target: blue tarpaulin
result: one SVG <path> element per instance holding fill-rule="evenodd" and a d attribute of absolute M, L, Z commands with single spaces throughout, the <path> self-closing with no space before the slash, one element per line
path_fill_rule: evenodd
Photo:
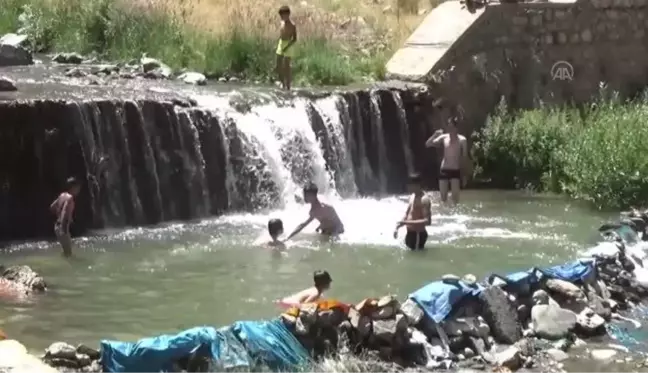
<path fill-rule="evenodd" d="M 467 296 L 478 296 L 483 289 L 480 285 L 470 286 L 460 281 L 451 283 L 446 283 L 442 281 L 435 281 L 421 288 L 408 297 L 415 302 L 424 310 L 425 314 L 437 323 L 443 321 L 449 315 L 456 304 Z"/>
<path fill-rule="evenodd" d="M 164 372 L 171 371 L 174 363 L 179 359 L 197 351 L 202 355 L 210 357 L 216 366 L 223 369 L 228 369 L 244 367 L 253 368 L 259 365 L 264 365 L 274 370 L 296 371 L 300 369 L 309 362 L 309 356 L 306 350 L 286 328 L 280 319 L 269 321 L 242 321 L 218 330 L 212 327 L 196 327 L 174 335 L 166 335 L 142 339 L 135 343 L 112 341 L 101 341 L 101 360 L 106 372 Z"/>
<path fill-rule="evenodd" d="M 413 293 L 408 297 L 414 301 L 424 310 L 425 314 L 437 323 L 445 320 L 457 303 L 467 296 L 478 296 L 483 289 L 479 286 L 470 286 L 460 281 L 456 283 L 446 283 L 442 281 L 436 281 L 426 285 Z M 594 259 L 571 261 L 565 264 L 542 269 L 534 267 L 526 271 L 512 273 L 504 277 L 493 275 L 501 278 L 510 285 L 518 286 L 533 285 L 537 283 L 544 277 L 560 279 L 571 282 L 584 281 L 594 270 Z"/>

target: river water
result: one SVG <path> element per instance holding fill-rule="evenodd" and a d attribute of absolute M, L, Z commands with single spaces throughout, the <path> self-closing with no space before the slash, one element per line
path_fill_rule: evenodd
<path fill-rule="evenodd" d="M 394 222 L 404 214 L 405 202 L 399 197 L 376 199 L 339 199 L 332 195 L 328 199 L 336 206 L 348 230 L 339 242 L 321 242 L 314 233 L 315 226 L 308 228 L 292 242 L 285 253 L 277 253 L 259 245 L 266 239 L 265 226 L 269 217 L 283 218 L 287 232 L 306 216 L 307 206 L 289 203 L 284 209 L 253 214 L 235 214 L 188 223 L 173 223 L 151 228 L 98 232 L 95 236 L 76 239 L 75 259 L 62 259 L 57 245 L 51 242 L 31 242 L 12 246 L 0 257 L 4 265 L 26 264 L 43 274 L 50 287 L 49 292 L 26 303 L 4 303 L 0 310 L 1 327 L 9 336 L 16 336 L 30 348 L 43 348 L 56 340 L 77 341 L 95 344 L 101 339 L 132 340 L 200 325 L 226 325 L 236 320 L 270 318 L 281 313 L 272 301 L 310 284 L 312 271 L 327 268 L 334 280 L 329 296 L 349 302 L 357 302 L 366 297 L 392 293 L 404 298 L 407 294 L 446 273 L 485 275 L 494 272 L 502 273 L 531 266 L 558 263 L 574 258 L 582 250 L 598 241 L 596 228 L 607 218 L 559 198 L 504 191 L 467 191 L 462 206 L 452 209 L 434 204 L 430 239 L 425 252 L 408 252 L 392 236 Z"/>

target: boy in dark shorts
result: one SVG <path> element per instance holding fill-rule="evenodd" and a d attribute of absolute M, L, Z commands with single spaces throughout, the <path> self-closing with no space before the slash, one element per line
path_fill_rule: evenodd
<path fill-rule="evenodd" d="M 75 177 L 70 177 L 66 182 L 66 191 L 60 194 L 56 200 L 50 205 L 50 211 L 56 215 L 56 220 L 54 228 L 55 233 L 63 251 L 63 255 L 67 257 L 72 256 L 72 243 L 69 229 L 71 224 L 75 207 L 75 197 L 79 194 L 81 187 L 80 183 Z"/>
<path fill-rule="evenodd" d="M 407 226 L 407 233 L 405 237 L 405 243 L 408 248 L 412 250 L 423 250 L 428 237 L 426 226 L 431 225 L 431 202 L 429 198 L 423 190 L 420 175 L 414 174 L 409 176 L 408 186 L 408 190 L 411 194 L 405 216 L 403 220 L 398 222 L 394 234 L 394 238 L 396 238 L 398 229 L 403 226 Z"/>

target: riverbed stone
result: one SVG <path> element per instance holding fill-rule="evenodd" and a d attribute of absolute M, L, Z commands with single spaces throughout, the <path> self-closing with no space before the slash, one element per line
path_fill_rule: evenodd
<path fill-rule="evenodd" d="M 77 353 L 77 349 L 73 346 L 67 343 L 63 342 L 55 342 L 48 347 L 45 352 L 44 358 L 56 358 L 69 359 L 73 360 L 76 359 Z"/>
<path fill-rule="evenodd" d="M 576 325 L 577 316 L 574 312 L 549 304 L 540 304 L 534 306 L 531 311 L 532 325 L 535 335 L 541 338 L 553 340 L 564 338 Z"/>
<path fill-rule="evenodd" d="M 187 84 L 196 85 L 206 85 L 207 83 L 207 78 L 203 74 L 195 72 L 186 72 L 182 74 L 177 78 Z"/>
<path fill-rule="evenodd" d="M 594 359 L 600 361 L 609 361 L 613 359 L 618 353 L 616 350 L 612 349 L 597 349 L 590 352 L 590 356 Z"/>
<path fill-rule="evenodd" d="M 415 302 L 409 298 L 404 302 L 402 303 L 401 308 L 401 312 L 407 317 L 410 324 L 415 325 L 419 323 L 424 316 L 424 312 L 422 308 Z"/>
<path fill-rule="evenodd" d="M 29 48 L 28 36 L 24 35 L 21 35 L 10 33 L 0 37 L 0 66 L 30 65 L 34 63 L 32 54 Z"/>
<path fill-rule="evenodd" d="M 518 341 L 522 336 L 522 329 L 515 305 L 509 301 L 507 293 L 498 287 L 488 287 L 482 291 L 479 297 L 482 307 L 482 317 L 488 325 L 493 336 L 498 343 L 508 344 L 512 344 Z"/>
<path fill-rule="evenodd" d="M 577 324 L 579 333 L 583 334 L 587 336 L 596 335 L 605 333 L 605 320 L 601 316 L 597 314 L 590 308 L 585 308 L 577 317 Z"/>
<path fill-rule="evenodd" d="M 519 349 L 514 346 L 510 346 L 505 350 L 496 354 L 495 357 L 496 365 L 502 367 L 508 368 L 512 371 L 515 371 L 521 367 L 523 362 L 522 356 Z"/>
<path fill-rule="evenodd" d="M 27 349 L 20 342 L 13 340 L 4 340 L 0 342 L 0 372 L 16 373 L 29 372 L 59 373 L 58 371 L 44 363 L 36 357 L 27 353 Z"/>
<path fill-rule="evenodd" d="M 565 360 L 569 358 L 569 355 L 565 352 L 559 349 L 553 348 L 547 350 L 547 354 L 554 360 L 557 362 L 560 362 Z"/>
<path fill-rule="evenodd" d="M 15 81 L 9 78 L 4 76 L 0 76 L 0 92 L 6 92 L 17 91 L 17 87 Z"/>
<path fill-rule="evenodd" d="M 75 52 L 70 52 L 72 53 L 59 53 L 55 55 L 52 59 L 52 61 L 62 64 L 81 64 L 84 60 L 83 56 Z"/>

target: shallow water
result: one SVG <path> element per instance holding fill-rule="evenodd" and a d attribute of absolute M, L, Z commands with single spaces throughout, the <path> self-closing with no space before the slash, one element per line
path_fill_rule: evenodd
<path fill-rule="evenodd" d="M 335 280 L 328 296 L 355 303 L 366 297 L 392 293 L 403 297 L 428 282 L 450 272 L 460 275 L 472 273 L 481 278 L 491 272 L 506 272 L 531 266 L 559 263 L 572 258 L 599 240 L 596 228 L 610 216 L 601 215 L 557 197 L 528 195 L 520 192 L 478 191 L 465 193 L 462 205 L 456 209 L 442 208 L 435 202 L 433 206 L 433 220 L 426 252 L 405 251 L 392 236 L 395 221 L 401 218 L 405 208 L 404 198 L 329 200 L 336 206 L 348 232 L 337 242 L 321 242 L 314 233 L 314 224 L 292 242 L 283 254 L 258 246 L 265 238 L 265 225 L 270 217 L 282 218 L 288 232 L 307 214 L 307 206 L 293 204 L 280 211 L 255 214 L 229 215 L 197 222 L 170 224 L 153 228 L 140 228 L 117 232 L 99 232 L 96 236 L 76 239 L 76 258 L 64 260 L 57 246 L 49 242 L 35 242 L 13 245 L 0 257 L 3 265 L 26 264 L 43 274 L 50 286 L 48 293 L 21 304 L 4 301 L 0 311 L 0 328 L 32 348 L 39 349 L 56 340 L 96 344 L 101 339 L 131 340 L 199 325 L 222 326 L 237 320 L 275 317 L 280 311 L 272 301 L 311 284 L 312 271 L 326 268 Z"/>

